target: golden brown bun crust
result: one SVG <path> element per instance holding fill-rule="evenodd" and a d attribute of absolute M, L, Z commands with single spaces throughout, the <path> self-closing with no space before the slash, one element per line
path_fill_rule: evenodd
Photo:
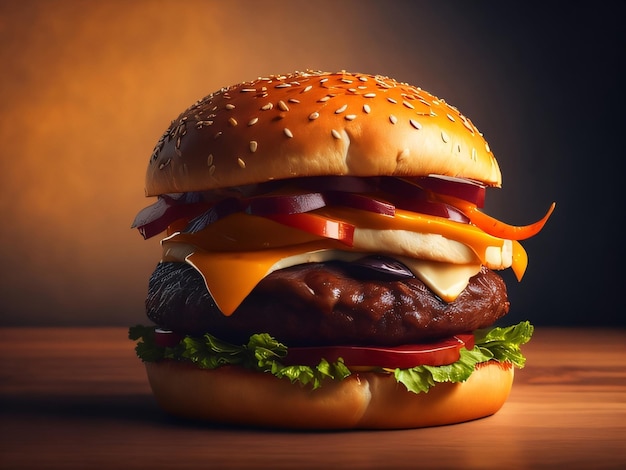
<path fill-rule="evenodd" d="M 502 365 L 493 361 L 478 367 L 467 382 L 455 384 L 449 383 L 438 384 L 427 393 L 417 394 L 410 392 L 392 376 L 373 373 L 355 373 L 341 382 L 327 382 L 317 390 L 292 384 L 288 380 L 231 366 L 224 367 L 214 370 L 201 370 L 187 363 L 164 361 L 146 364 L 149 381 L 158 403 L 163 410 L 175 416 L 224 424 L 294 429 L 394 429 L 423 427 L 457 423 L 488 416 L 499 410 L 509 395 L 513 380 L 513 368 L 508 364 Z"/>
<path fill-rule="evenodd" d="M 166 193 L 209 190 L 295 177 L 330 175 L 380 176 L 419 176 L 437 174 L 474 179 L 495 186 L 501 186 L 501 174 L 497 163 L 486 142 L 473 124 L 454 107 L 418 88 L 385 77 L 362 74 L 308 72 L 266 77 L 222 89 L 197 102 L 176 119 L 157 144 L 150 160 L 146 178 L 146 194 L 150 196 Z"/>

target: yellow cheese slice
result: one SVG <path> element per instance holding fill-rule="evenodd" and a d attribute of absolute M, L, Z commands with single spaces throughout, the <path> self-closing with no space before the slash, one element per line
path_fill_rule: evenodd
<path fill-rule="evenodd" d="M 291 266 L 308 262 L 318 262 L 333 259 L 333 255 L 325 247 L 327 242 L 321 241 L 299 245 L 295 245 L 273 249 L 244 252 L 209 252 L 201 250 L 197 250 L 188 255 L 185 260 L 199 271 L 204 279 L 208 290 L 222 313 L 227 316 L 231 315 L 234 311 L 264 277 L 276 270 Z"/>
<path fill-rule="evenodd" d="M 434 261 L 413 259 L 404 257 L 397 258 L 406 266 L 435 293 L 442 299 L 447 302 L 451 302 L 455 300 L 462 291 L 467 287 L 470 278 L 478 273 L 481 268 L 481 264 L 457 264 L 443 263 Z"/>

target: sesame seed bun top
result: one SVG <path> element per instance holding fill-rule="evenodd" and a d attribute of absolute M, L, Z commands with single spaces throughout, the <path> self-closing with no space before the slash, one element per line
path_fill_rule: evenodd
<path fill-rule="evenodd" d="M 264 77 L 219 90 L 198 101 L 176 118 L 157 144 L 151 157 L 146 176 L 146 195 L 151 196 L 167 193 L 202 191 L 296 177 L 334 175 L 373 176 L 420 176 L 436 174 L 473 179 L 492 186 L 501 186 L 501 174 L 497 163 L 486 141 L 470 121 L 455 108 L 419 88 L 384 77 L 362 74 L 313 72 L 309 71 L 283 76 Z"/>

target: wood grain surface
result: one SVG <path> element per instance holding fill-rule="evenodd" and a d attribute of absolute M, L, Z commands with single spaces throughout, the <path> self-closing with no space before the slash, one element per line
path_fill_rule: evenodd
<path fill-rule="evenodd" d="M 270 468 L 274 469 L 361 468 L 371 469 L 418 468 L 552 468 L 577 469 L 626 468 L 626 330 L 538 328 L 532 341 L 524 349 L 528 359 L 527 367 L 518 372 L 510 399 L 496 415 L 469 423 L 425 429 L 391 431 L 325 432 L 294 432 L 220 427 L 186 422 L 163 415 L 153 401 L 143 369 L 123 328 L 8 328 L 0 330 L 0 469 L 93 469 Z"/>

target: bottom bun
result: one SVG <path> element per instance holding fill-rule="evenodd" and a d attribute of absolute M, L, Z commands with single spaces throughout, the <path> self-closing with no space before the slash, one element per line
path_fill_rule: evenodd
<path fill-rule="evenodd" d="M 224 424 L 294 429 L 392 429 L 424 427 L 458 423 L 492 415 L 500 409 L 509 395 L 513 381 L 514 369 L 510 364 L 501 364 L 493 361 L 480 365 L 465 383 L 439 383 L 426 393 L 417 394 L 410 392 L 391 375 L 368 372 L 358 372 L 341 381 L 326 381 L 319 389 L 293 384 L 289 380 L 232 366 L 226 366 L 213 370 L 200 369 L 188 363 L 171 361 L 145 363 L 150 384 L 158 404 L 166 412 L 175 416 Z"/>

